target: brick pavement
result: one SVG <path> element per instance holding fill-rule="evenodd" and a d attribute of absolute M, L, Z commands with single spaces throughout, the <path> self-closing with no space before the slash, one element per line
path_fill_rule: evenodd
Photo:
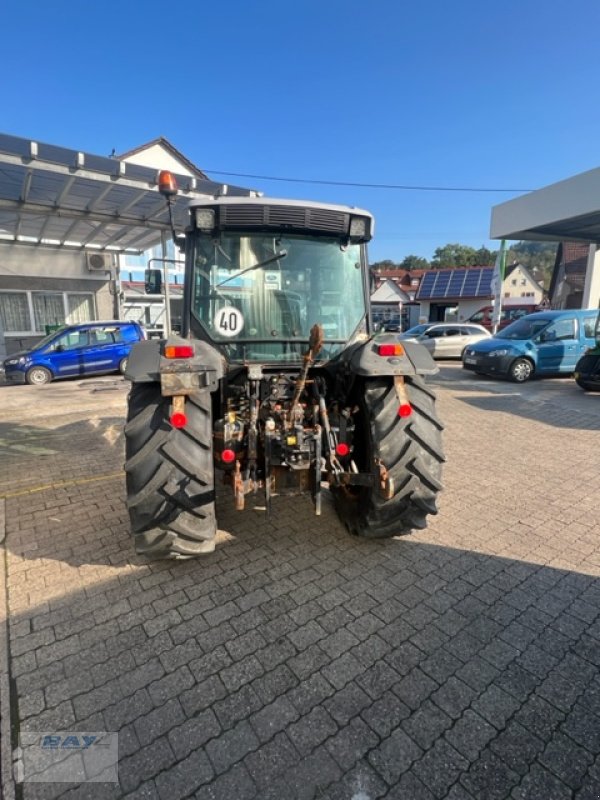
<path fill-rule="evenodd" d="M 6 573 L 9 615 L 13 737 L 21 730 L 118 730 L 120 784 L 18 784 L 16 797 L 29 798 L 320 798 L 366 800 L 383 797 L 414 800 L 599 798 L 600 794 L 600 550 L 597 504 L 600 493 L 600 406 L 575 417 L 566 405 L 542 403 L 482 383 L 440 382 L 439 396 L 448 460 L 440 514 L 426 531 L 399 540 L 367 542 L 347 535 L 327 502 L 321 518 L 314 518 L 309 500 L 276 500 L 271 520 L 257 507 L 239 516 L 221 496 L 219 547 L 204 561 L 147 563 L 131 554 L 123 495 L 122 387 L 93 399 L 85 389 L 85 411 L 43 408 L 24 426 L 0 417 L 0 491 L 6 503 Z M 22 387 L 23 407 L 54 389 Z"/>

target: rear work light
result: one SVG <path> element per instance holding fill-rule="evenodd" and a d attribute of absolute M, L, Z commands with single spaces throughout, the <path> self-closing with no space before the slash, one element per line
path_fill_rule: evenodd
<path fill-rule="evenodd" d="M 382 344 L 378 345 L 378 355 L 384 357 L 395 356 L 399 356 L 404 355 L 404 349 L 402 345 L 397 343 L 392 344 Z"/>
<path fill-rule="evenodd" d="M 194 347 L 191 345 L 167 345 L 164 350 L 165 357 L 169 359 L 182 358 L 192 358 L 194 355 Z"/>

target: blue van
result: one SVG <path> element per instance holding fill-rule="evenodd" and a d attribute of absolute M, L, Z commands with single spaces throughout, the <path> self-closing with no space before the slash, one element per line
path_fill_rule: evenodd
<path fill-rule="evenodd" d="M 94 321 L 63 327 L 45 337 L 30 349 L 12 354 L 3 363 L 6 383 L 13 383 L 41 385 L 56 379 L 125 371 L 129 354 L 134 343 L 147 338 L 144 327 L 135 321 Z"/>
<path fill-rule="evenodd" d="M 541 376 L 573 373 L 578 360 L 595 342 L 595 326 L 597 311 L 593 309 L 583 310 L 544 311 L 530 314 L 514 322 L 492 337 L 470 346 L 465 350 L 462 367 L 480 374 L 507 377 L 516 382 L 526 382 L 532 375 Z"/>

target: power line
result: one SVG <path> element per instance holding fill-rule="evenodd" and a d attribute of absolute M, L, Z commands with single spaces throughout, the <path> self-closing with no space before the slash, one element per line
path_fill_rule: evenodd
<path fill-rule="evenodd" d="M 449 187 L 393 184 L 371 183 L 310 179 L 291 177 L 272 176 L 232 172 L 210 169 L 205 169 L 205 173 L 225 176 L 284 182 L 355 187 L 381 189 L 390 189 L 412 191 L 460 192 L 483 193 L 524 193 L 534 191 L 533 189 L 519 188 L 489 188 L 467 187 Z"/>

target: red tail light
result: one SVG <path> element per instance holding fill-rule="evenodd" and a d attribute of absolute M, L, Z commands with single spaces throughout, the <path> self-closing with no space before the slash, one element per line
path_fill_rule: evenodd
<path fill-rule="evenodd" d="M 403 418 L 412 415 L 412 409 L 411 405 L 407 403 L 400 404 L 398 411 L 398 415 Z"/>
<path fill-rule="evenodd" d="M 396 356 L 400 356 L 404 354 L 404 347 L 400 344 L 397 343 L 393 344 L 382 344 L 378 345 L 378 355 L 383 357 Z"/>
<path fill-rule="evenodd" d="M 187 417 L 184 413 L 180 412 L 174 412 L 170 417 L 171 425 L 175 428 L 183 428 L 187 423 Z"/>
<path fill-rule="evenodd" d="M 164 350 L 165 357 L 170 359 L 181 358 L 190 358 L 194 356 L 194 347 L 191 345 L 167 345 Z"/>
<path fill-rule="evenodd" d="M 335 449 L 337 455 L 343 457 L 348 455 L 349 451 L 349 446 L 345 443 L 338 443 Z"/>
<path fill-rule="evenodd" d="M 226 449 L 222 451 L 221 456 L 222 461 L 226 463 L 232 463 L 235 459 L 235 451 L 230 449 Z"/>

